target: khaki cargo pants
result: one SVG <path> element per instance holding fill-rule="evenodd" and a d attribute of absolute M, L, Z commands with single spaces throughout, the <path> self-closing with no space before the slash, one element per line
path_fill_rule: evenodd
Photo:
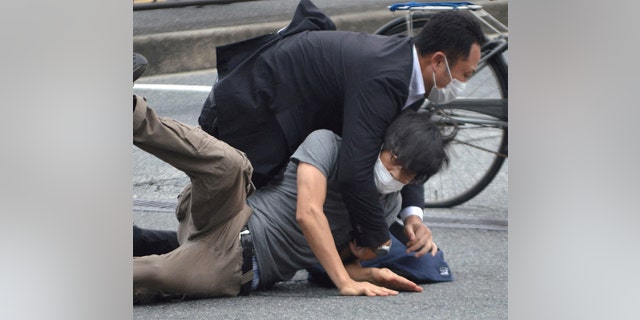
<path fill-rule="evenodd" d="M 206 133 L 198 127 L 189 126 L 171 119 L 158 116 L 141 97 L 136 96 L 136 105 L 133 115 L 133 141 L 137 147 L 152 154 L 188 175 L 191 181 L 179 196 L 176 215 L 179 222 L 178 237 L 180 246 L 168 254 L 133 257 L 133 280 L 134 302 L 138 296 L 158 294 L 178 295 L 187 298 L 199 298 L 221 296 L 235 296 L 239 294 L 241 286 L 248 279 L 242 279 L 242 251 L 239 239 L 239 233 L 248 220 L 252 212 L 246 203 L 246 197 L 255 190 L 251 182 L 252 167 L 245 154 Z"/>

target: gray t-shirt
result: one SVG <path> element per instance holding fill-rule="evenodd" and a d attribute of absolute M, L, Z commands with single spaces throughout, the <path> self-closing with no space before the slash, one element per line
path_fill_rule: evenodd
<path fill-rule="evenodd" d="M 336 176 L 337 162 L 341 141 L 340 137 L 328 130 L 318 130 L 311 133 L 292 156 L 284 173 L 283 179 L 259 189 L 246 200 L 254 212 L 247 223 L 252 234 L 260 277 L 260 287 L 265 289 L 270 287 L 277 282 L 291 279 L 297 271 L 318 263 L 296 220 L 297 184 L 296 176 L 298 163 L 302 162 L 310 164 L 317 168 L 327 177 L 327 194 L 324 206 L 324 212 L 328 220 L 337 249 L 346 246 L 351 238 L 351 226 L 347 210 L 339 190 Z M 381 196 L 381 201 L 388 226 L 392 223 L 400 210 L 401 202 L 400 192 Z"/>

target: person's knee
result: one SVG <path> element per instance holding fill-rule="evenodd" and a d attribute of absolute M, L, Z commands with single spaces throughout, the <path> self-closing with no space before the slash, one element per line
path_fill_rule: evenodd
<path fill-rule="evenodd" d="M 210 177 L 218 189 L 222 184 L 235 189 L 234 185 L 239 184 L 244 184 L 249 183 L 253 169 L 245 153 L 242 152 L 230 146 L 225 146 L 222 158 L 217 161 L 207 168 L 210 170 Z"/>
<path fill-rule="evenodd" d="M 252 167 L 245 153 L 242 152 L 236 149 L 232 149 L 233 152 L 227 152 L 229 161 L 231 162 L 230 167 L 231 165 L 233 171 L 232 174 L 239 177 L 243 176 L 250 175 L 252 171 Z"/>

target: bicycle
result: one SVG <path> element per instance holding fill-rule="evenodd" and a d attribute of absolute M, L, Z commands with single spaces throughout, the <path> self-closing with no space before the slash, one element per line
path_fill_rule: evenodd
<path fill-rule="evenodd" d="M 479 5 L 468 2 L 454 2 L 420 3 L 411 2 L 394 4 L 388 7 L 391 12 L 406 11 L 405 16 L 394 19 L 377 30 L 375 34 L 391 36 L 402 34 L 411 37 L 439 10 L 464 10 L 469 12 L 480 21 L 488 40 L 481 50 L 481 59 L 476 72 L 471 78 L 467 87 L 478 88 L 472 92 L 465 91 L 461 97 L 446 105 L 435 105 L 426 100 L 420 108 L 432 113 L 435 120 L 446 135 L 456 134 L 451 147 L 449 167 L 429 179 L 425 184 L 425 207 L 432 208 L 452 207 L 466 202 L 475 197 L 489 185 L 498 173 L 508 155 L 508 66 L 505 58 L 508 48 L 508 29 Z"/>

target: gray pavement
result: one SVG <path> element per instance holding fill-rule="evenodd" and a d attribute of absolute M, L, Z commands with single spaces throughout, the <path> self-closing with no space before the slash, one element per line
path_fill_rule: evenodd
<path fill-rule="evenodd" d="M 250 297 L 209 299 L 133 307 L 133 319 L 394 319 L 420 317 L 425 319 L 508 319 L 508 159 L 495 180 L 479 195 L 467 203 L 451 209 L 425 209 L 425 224 L 433 230 L 435 240 L 444 252 L 455 280 L 449 283 L 423 285 L 423 293 L 402 293 L 394 297 L 341 297 L 335 289 L 320 288 L 306 282 L 306 272 L 300 271 L 292 281 L 283 282 L 270 291 L 253 293 Z M 240 2 L 214 8 L 183 8 L 134 12 L 134 51 L 146 54 L 151 63 L 146 74 L 135 83 L 134 92 L 145 96 L 158 113 L 190 124 L 196 124 L 201 105 L 217 72 L 209 62 L 214 60 L 211 46 L 248 38 L 250 33 L 269 32 L 285 25 L 297 2 L 294 0 Z M 177 225 L 172 212 L 176 194 L 188 180 L 183 174 L 133 146 L 134 223 L 146 228 L 174 229 Z M 365 2 L 383 8 L 392 2 L 368 0 L 343 5 L 340 1 L 316 0 L 314 3 L 334 17 L 340 29 L 351 23 L 352 28 L 369 31 L 383 23 L 375 24 L 367 30 L 355 17 L 375 15 L 371 12 L 354 13 L 362 9 Z M 186 38 L 207 43 L 201 46 L 181 47 L 173 42 L 184 44 Z M 259 25 L 232 25 L 238 21 L 258 21 L 256 17 L 261 17 Z M 385 10 L 379 11 L 385 22 L 393 16 Z M 213 32 L 218 36 L 227 35 L 224 40 L 211 40 Z M 506 1 L 490 1 L 504 6 L 506 18 Z M 335 18 L 336 15 L 353 18 L 344 21 Z M 164 47 L 160 52 L 153 48 Z M 162 87 L 158 85 L 171 85 L 172 87 Z"/>

